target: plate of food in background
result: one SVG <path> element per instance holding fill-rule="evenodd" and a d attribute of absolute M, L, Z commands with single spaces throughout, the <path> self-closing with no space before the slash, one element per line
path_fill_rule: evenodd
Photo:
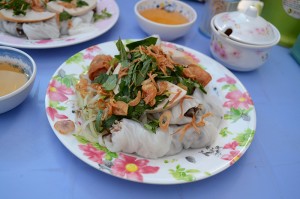
<path fill-rule="evenodd" d="M 68 1 L 58 0 L 46 1 L 38 0 L 32 0 L 28 1 L 24 0 L 18 1 L 5 1 L 0 6 L 0 44 L 14 47 L 34 49 L 51 48 L 62 47 L 76 44 L 90 40 L 103 34 L 113 27 L 119 18 L 119 8 L 114 0 L 72 0 Z"/>
<path fill-rule="evenodd" d="M 228 69 L 212 59 L 192 49 L 177 44 L 159 41 L 155 36 L 139 40 L 121 40 L 108 42 L 92 46 L 75 54 L 64 62 L 57 70 L 50 80 L 45 99 L 45 108 L 50 125 L 58 138 L 73 154 L 86 163 L 95 168 L 114 176 L 133 181 L 154 184 L 177 184 L 201 180 L 219 173 L 232 165 L 246 152 L 254 137 L 256 125 L 256 114 L 253 102 L 245 87 Z"/>

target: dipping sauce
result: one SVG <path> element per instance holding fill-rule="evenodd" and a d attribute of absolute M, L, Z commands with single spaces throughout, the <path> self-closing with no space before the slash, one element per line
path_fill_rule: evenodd
<path fill-rule="evenodd" d="M 8 94 L 16 90 L 26 83 L 28 79 L 28 77 L 25 73 L 20 67 L 12 65 L 12 64 L 4 62 L 0 62 L 0 97 Z"/>
<path fill-rule="evenodd" d="M 141 15 L 147 19 L 157 23 L 165 24 L 170 25 L 177 25 L 181 24 L 188 23 L 188 19 L 178 12 L 169 12 L 164 9 L 155 8 L 153 9 L 149 9 L 141 11 L 140 12 Z"/>

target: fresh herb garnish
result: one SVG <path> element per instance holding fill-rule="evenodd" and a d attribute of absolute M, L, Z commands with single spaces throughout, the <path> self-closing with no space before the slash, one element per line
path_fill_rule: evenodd
<path fill-rule="evenodd" d="M 152 107 L 149 105 L 145 104 L 144 100 L 141 100 L 139 104 L 135 106 L 130 106 L 128 110 L 128 114 L 127 117 L 131 119 L 134 119 L 139 120 L 142 115 L 144 114 L 147 109 L 151 109 Z"/>
<path fill-rule="evenodd" d="M 96 117 L 95 127 L 98 132 L 101 132 L 103 129 L 102 125 L 102 121 L 103 111 L 101 110 L 99 110 Z"/>
<path fill-rule="evenodd" d="M 82 0 L 77 0 L 76 6 L 79 7 L 87 6 L 90 5 L 86 2 Z"/>
<path fill-rule="evenodd" d="M 118 80 L 118 75 L 116 74 L 111 74 L 113 75 L 109 75 L 105 83 L 102 84 L 103 88 L 107 91 L 111 91 L 112 90 L 116 87 Z"/>
<path fill-rule="evenodd" d="M 154 133 L 156 133 L 157 128 L 159 127 L 159 120 L 153 120 L 149 122 L 144 124 L 144 127 L 148 130 Z"/>
<path fill-rule="evenodd" d="M 183 75 L 184 66 L 178 64 L 174 64 L 174 68 L 168 68 L 164 71 L 161 70 L 157 57 L 153 56 L 152 53 L 155 54 L 157 49 L 154 45 L 156 44 L 157 38 L 150 37 L 143 40 L 124 45 L 121 39 L 116 42 L 116 46 L 119 52 L 119 54 L 115 56 L 114 60 L 121 64 L 121 69 L 126 69 L 126 74 L 119 79 L 117 74 L 109 74 L 103 73 L 94 79 L 93 83 L 99 83 L 105 91 L 112 91 L 119 82 L 119 93 L 113 96 L 114 100 L 124 102 L 128 104 L 133 100 L 137 99 L 138 93 L 140 91 L 144 94 L 142 90 L 143 86 L 142 84 L 145 80 L 150 82 L 155 81 L 168 81 L 176 85 L 179 84 L 186 87 L 188 96 L 192 94 L 196 88 L 198 88 L 205 93 L 206 93 L 202 85 L 192 79 L 186 78 Z M 140 98 L 138 103 L 133 106 L 129 105 L 127 110 L 127 114 L 122 116 L 112 115 L 100 122 L 99 119 L 102 113 L 98 112 L 96 120 L 96 128 L 101 130 L 108 129 L 117 121 L 126 118 L 139 122 L 141 118 L 146 112 L 148 110 L 154 109 L 157 105 L 163 103 L 163 108 L 167 107 L 170 102 L 168 99 L 170 94 L 169 92 L 164 92 L 164 93 L 154 96 L 153 102 L 150 106 L 149 100 L 146 105 L 145 97 Z M 159 125 L 159 120 L 150 120 L 143 126 L 148 130 L 155 133 Z"/>
<path fill-rule="evenodd" d="M 118 79 L 118 75 L 116 74 L 108 75 L 105 73 L 100 74 L 99 76 L 94 79 L 93 83 L 97 83 L 102 85 L 102 86 L 106 91 L 110 91 L 114 89 L 116 87 Z"/>
<path fill-rule="evenodd" d="M 30 4 L 24 0 L 1 0 L 0 3 L 0 10 L 3 9 L 7 9 L 5 10 L 11 9 L 13 10 L 13 14 L 18 16 L 19 15 L 26 15 L 26 10 L 29 9 Z"/>
<path fill-rule="evenodd" d="M 94 82 L 92 83 L 97 83 L 102 85 L 103 84 L 105 83 L 108 78 L 108 75 L 106 73 L 102 73 L 92 81 Z"/>
<path fill-rule="evenodd" d="M 95 22 L 99 20 L 101 20 L 109 18 L 113 15 L 112 14 L 108 12 L 106 8 L 100 11 L 102 12 L 99 13 L 94 13 L 93 18 Z"/>
<path fill-rule="evenodd" d="M 150 37 L 146 38 L 146 39 L 133 42 L 130 43 L 125 46 L 130 50 L 132 50 L 141 45 L 146 46 L 155 45 L 157 41 L 157 38 L 155 37 Z"/>
<path fill-rule="evenodd" d="M 59 14 L 59 19 L 60 21 L 64 21 L 68 20 L 72 18 L 72 15 L 71 15 L 66 11 L 65 10 Z"/>
<path fill-rule="evenodd" d="M 112 127 L 112 126 L 115 122 L 116 121 L 121 119 L 123 117 L 119 116 L 113 115 L 111 116 L 105 120 L 103 122 L 103 128 L 108 129 Z"/>

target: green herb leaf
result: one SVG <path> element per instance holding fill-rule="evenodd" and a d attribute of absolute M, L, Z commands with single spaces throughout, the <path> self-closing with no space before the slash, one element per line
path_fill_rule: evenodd
<path fill-rule="evenodd" d="M 29 9 L 30 5 L 29 3 L 24 0 L 1 0 L 0 3 L 0 10 L 3 9 L 8 9 L 6 10 L 12 9 L 13 11 L 13 15 L 17 15 L 16 16 L 20 15 L 24 15 L 25 17 L 27 9 Z"/>
<path fill-rule="evenodd" d="M 146 59 L 148 60 L 143 61 L 142 69 L 139 71 L 137 71 L 136 77 L 135 86 L 140 86 L 142 82 L 146 79 L 148 71 L 149 71 L 150 66 L 152 62 L 152 59 L 150 58 Z"/>
<path fill-rule="evenodd" d="M 120 39 L 119 39 L 116 44 L 118 50 L 120 54 L 120 60 L 121 62 L 129 60 L 128 59 L 127 52 L 124 45 L 123 44 L 122 40 Z M 121 65 L 124 67 L 126 66 Z"/>
<path fill-rule="evenodd" d="M 105 73 L 101 73 L 100 75 L 93 80 L 93 83 L 97 83 L 102 85 L 103 84 L 106 82 L 109 76 Z"/>
<path fill-rule="evenodd" d="M 130 43 L 125 46 L 130 50 L 132 50 L 139 46 L 146 46 L 155 45 L 157 41 L 157 38 L 155 37 L 148 37 L 148 38 L 141 40 Z"/>
<path fill-rule="evenodd" d="M 79 7 L 87 6 L 90 5 L 86 2 L 82 0 L 77 0 L 76 6 Z"/>
<path fill-rule="evenodd" d="M 113 90 L 116 86 L 118 81 L 118 76 L 117 74 L 113 74 L 109 76 L 108 77 L 105 83 L 102 84 L 103 88 L 107 91 Z"/>
<path fill-rule="evenodd" d="M 121 119 L 121 117 L 114 115 L 111 116 L 105 120 L 103 122 L 103 127 L 106 129 L 108 129 L 112 127 L 112 126 L 115 122 L 117 120 Z"/>
<path fill-rule="evenodd" d="M 149 122 L 144 124 L 144 127 L 148 130 L 154 133 L 156 133 L 156 131 L 159 126 L 159 120 L 154 120 Z"/>
<path fill-rule="evenodd" d="M 148 106 L 150 105 L 145 104 L 144 100 L 141 100 L 139 104 L 138 105 L 133 107 L 131 105 L 128 109 L 128 115 L 127 115 L 129 118 L 138 120 L 144 113 L 147 109 L 151 109 L 152 107 Z"/>
<path fill-rule="evenodd" d="M 60 21 L 64 21 L 68 20 L 72 18 L 72 15 L 71 15 L 66 11 L 65 10 L 59 14 L 59 19 Z"/>
<path fill-rule="evenodd" d="M 96 117 L 95 127 L 98 132 L 101 132 L 103 130 L 102 123 L 102 119 L 103 111 L 101 110 L 99 110 Z"/>
<path fill-rule="evenodd" d="M 95 22 L 99 20 L 101 20 L 109 18 L 113 15 L 112 14 L 108 12 L 106 8 L 102 10 L 101 10 L 100 14 L 98 13 L 94 13 L 93 18 Z"/>

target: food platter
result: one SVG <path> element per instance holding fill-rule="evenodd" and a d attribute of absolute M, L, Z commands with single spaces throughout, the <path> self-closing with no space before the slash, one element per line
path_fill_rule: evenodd
<path fill-rule="evenodd" d="M 223 113 L 222 122 L 218 130 L 218 134 L 215 141 L 211 146 L 199 149 L 194 149 L 184 150 L 178 154 L 155 159 L 149 159 L 130 154 L 112 152 L 95 142 L 91 142 L 82 137 L 71 134 L 64 135 L 59 133 L 54 127 L 55 122 L 64 119 L 75 121 L 76 97 L 74 90 L 74 85 L 78 80 L 80 74 L 86 71 L 93 58 L 99 54 L 114 55 L 118 54 L 115 41 L 112 41 L 92 46 L 77 53 L 65 61 L 57 70 L 53 75 L 50 81 L 45 98 L 45 106 L 48 119 L 51 127 L 58 138 L 68 150 L 84 162 L 97 169 L 113 176 L 133 181 L 152 184 L 177 184 L 191 182 L 204 179 L 214 175 L 226 169 L 235 163 L 246 152 L 252 141 L 255 133 L 256 123 L 256 114 L 253 102 L 246 89 L 236 76 L 223 66 L 209 57 L 194 50 L 177 44 L 162 41 L 162 45 L 182 52 L 187 57 L 191 58 L 211 74 L 212 80 L 206 89 L 209 94 L 215 96 L 220 100 Z M 77 122 L 75 131 L 79 128 L 81 124 Z M 133 40 L 124 40 L 125 44 Z"/>
<path fill-rule="evenodd" d="M 20 48 L 37 49 L 42 49 L 62 47 L 68 46 L 84 42 L 95 38 L 105 33 L 113 27 L 116 23 L 119 17 L 119 8 L 117 4 L 114 0 L 98 0 L 97 5 L 97 10 L 102 10 L 106 8 L 108 12 L 112 14 L 110 18 L 98 21 L 94 23 L 94 31 L 78 34 L 71 36 L 64 36 L 56 39 L 36 40 L 28 40 L 30 39 L 16 37 L 6 33 L 0 31 L 0 45 L 4 45 L 14 47 Z"/>

